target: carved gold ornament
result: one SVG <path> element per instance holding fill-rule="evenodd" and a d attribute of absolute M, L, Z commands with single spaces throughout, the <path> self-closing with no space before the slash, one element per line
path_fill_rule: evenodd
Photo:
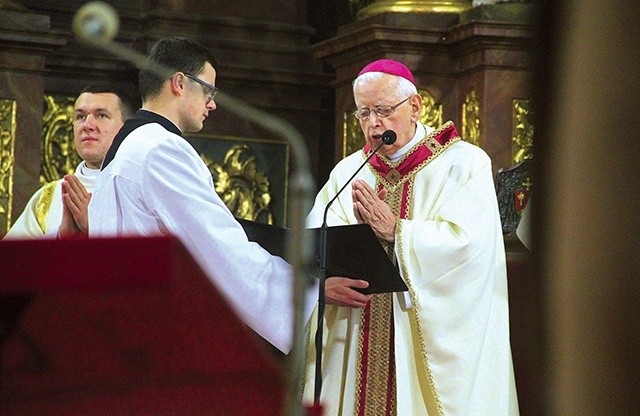
<path fill-rule="evenodd" d="M 67 97 L 56 97 L 45 95 L 44 99 L 45 103 L 45 113 L 43 117 L 42 146 L 42 156 L 40 182 L 44 184 L 60 178 L 66 174 L 74 172 L 78 164 L 82 161 L 75 148 L 73 129 L 74 108 L 75 98 Z"/>
<path fill-rule="evenodd" d="M 359 121 L 351 112 L 343 114 L 343 152 L 342 157 L 349 155 L 362 148 L 365 142 L 364 136 L 360 127 Z"/>
<path fill-rule="evenodd" d="M 480 147 L 480 105 L 476 91 L 472 89 L 466 97 L 462 107 L 462 138 L 466 141 Z"/>
<path fill-rule="evenodd" d="M 422 98 L 422 106 L 420 112 L 420 122 L 435 129 L 439 128 L 442 124 L 442 105 L 435 102 L 435 98 L 426 90 L 419 89 L 418 93 Z"/>
<path fill-rule="evenodd" d="M 201 153 L 203 160 L 211 172 L 214 182 L 215 190 L 234 216 L 245 219 L 268 224 L 273 224 L 273 214 L 270 209 L 271 197 L 269 190 L 269 179 L 265 173 L 258 171 L 255 152 L 250 146 L 244 144 L 233 146 L 226 154 L 222 164 Z"/>
<path fill-rule="evenodd" d="M 9 229 L 11 225 L 11 220 L 13 193 L 13 181 L 16 123 L 16 113 L 17 105 L 15 100 L 5 99 L 0 99 L 0 235 L 4 235 Z"/>
<path fill-rule="evenodd" d="M 512 145 L 513 165 L 526 159 L 531 159 L 533 156 L 533 145 L 534 127 L 532 121 L 533 114 L 530 109 L 530 101 L 515 99 L 513 102 L 513 126 Z"/>

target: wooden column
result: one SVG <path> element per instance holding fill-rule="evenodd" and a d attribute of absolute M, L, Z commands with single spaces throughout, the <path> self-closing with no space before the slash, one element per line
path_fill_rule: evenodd
<path fill-rule="evenodd" d="M 42 127 L 45 59 L 45 54 L 55 50 L 65 43 L 61 38 L 49 33 L 49 16 L 21 10 L 0 9 L 0 99 L 3 103 L 2 126 L 2 138 L 0 150 L 0 235 L 4 235 L 14 212 L 13 219 L 21 212 L 28 199 L 39 186 L 38 180 L 41 154 L 40 141 Z"/>

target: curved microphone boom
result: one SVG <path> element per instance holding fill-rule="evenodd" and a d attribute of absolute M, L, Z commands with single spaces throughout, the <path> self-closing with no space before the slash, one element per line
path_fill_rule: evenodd
<path fill-rule="evenodd" d="M 322 353 L 324 312 L 326 301 L 324 292 L 326 276 L 327 240 L 327 217 L 329 209 L 332 204 L 355 177 L 383 145 L 390 145 L 396 142 L 397 136 L 396 132 L 392 130 L 386 130 L 381 136 L 381 142 L 368 156 L 365 160 L 328 203 L 325 207 L 322 224 L 320 228 L 320 252 L 319 256 L 320 270 L 319 283 L 318 306 L 318 315 L 315 342 L 316 354 L 314 396 L 314 403 L 319 404 L 322 385 Z"/>
<path fill-rule="evenodd" d="M 287 260 L 292 266 L 294 281 L 292 302 L 294 311 L 293 334 L 293 345 L 289 355 L 288 388 L 286 400 L 287 415 L 302 415 L 302 404 L 298 395 L 298 389 L 304 369 L 305 350 L 304 329 L 305 292 L 311 284 L 304 273 L 315 268 L 315 255 L 310 233 L 305 227 L 305 215 L 309 212 L 315 191 L 315 184 L 311 173 L 308 153 L 304 138 L 294 126 L 289 122 L 250 105 L 223 92 L 216 94 L 216 101 L 228 111 L 239 118 L 252 122 L 288 142 L 291 148 L 292 164 L 288 191 L 289 195 L 288 202 L 289 222 L 291 230 L 287 244 Z M 93 1 L 81 7 L 74 17 L 72 27 L 76 37 L 82 44 L 101 48 L 110 53 L 133 64 L 140 69 L 146 65 L 147 56 L 113 41 L 119 27 L 119 20 L 115 9 L 107 3 L 99 1 Z M 159 65 L 147 68 L 164 77 L 172 75 L 175 71 Z"/>

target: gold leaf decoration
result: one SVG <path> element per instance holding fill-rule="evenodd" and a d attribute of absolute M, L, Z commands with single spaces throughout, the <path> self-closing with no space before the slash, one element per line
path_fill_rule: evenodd
<path fill-rule="evenodd" d="M 17 104 L 15 100 L 5 99 L 0 99 L 0 235 L 4 235 L 9 229 L 11 225 L 11 220 L 13 193 L 13 181 L 16 123 L 16 116 Z"/>
<path fill-rule="evenodd" d="M 435 129 L 439 128 L 442 124 L 443 112 L 441 104 L 436 104 L 435 99 L 427 90 L 418 89 L 418 93 L 422 98 L 422 105 L 420 113 L 420 122 Z"/>
<path fill-rule="evenodd" d="M 480 145 L 480 103 L 478 99 L 476 91 L 472 89 L 466 97 L 462 109 L 462 139 L 479 147 Z"/>
<path fill-rule="evenodd" d="M 513 128 L 512 145 L 513 165 L 526 159 L 531 159 L 533 156 L 533 145 L 534 127 L 532 121 L 532 112 L 530 109 L 530 101 L 515 99 L 513 102 Z"/>
<path fill-rule="evenodd" d="M 76 150 L 74 141 L 73 126 L 74 108 L 75 98 L 69 97 L 56 97 L 48 95 L 44 96 L 45 108 L 45 113 L 43 117 L 42 146 L 42 157 L 40 178 L 40 182 L 43 184 L 60 178 L 66 174 L 74 172 L 81 159 Z"/>
<path fill-rule="evenodd" d="M 268 224 L 274 224 L 273 215 L 270 209 L 271 197 L 269 190 L 269 180 L 267 175 L 257 170 L 256 155 L 252 148 L 247 144 L 233 146 L 226 154 L 222 163 L 213 160 L 205 154 L 200 155 L 212 174 L 215 190 L 234 216 L 245 219 Z"/>
<path fill-rule="evenodd" d="M 351 113 L 343 113 L 343 152 L 342 157 L 345 157 L 355 152 L 363 147 L 365 142 L 364 136 L 360 127 L 359 120 Z"/>
<path fill-rule="evenodd" d="M 472 0 L 349 0 L 351 5 L 352 13 L 356 12 L 356 17 L 359 19 L 378 14 L 391 12 L 402 13 L 461 13 L 472 8 Z"/>

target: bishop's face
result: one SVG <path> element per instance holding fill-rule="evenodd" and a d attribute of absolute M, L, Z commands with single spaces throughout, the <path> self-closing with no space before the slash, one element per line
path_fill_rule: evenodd
<path fill-rule="evenodd" d="M 416 128 L 415 124 L 419 119 L 419 113 L 422 100 L 418 94 L 403 96 L 398 96 L 396 77 L 389 75 L 385 75 L 377 79 L 358 83 L 355 90 L 355 102 L 358 110 L 369 109 L 369 116 L 359 120 L 367 144 L 374 149 L 380 144 L 382 133 L 387 130 L 396 131 L 397 137 L 395 144 L 382 146 L 378 152 L 386 156 L 392 155 L 408 143 L 413 137 Z M 381 116 L 376 112 L 376 108 L 394 107 L 391 114 L 385 117 Z"/>

